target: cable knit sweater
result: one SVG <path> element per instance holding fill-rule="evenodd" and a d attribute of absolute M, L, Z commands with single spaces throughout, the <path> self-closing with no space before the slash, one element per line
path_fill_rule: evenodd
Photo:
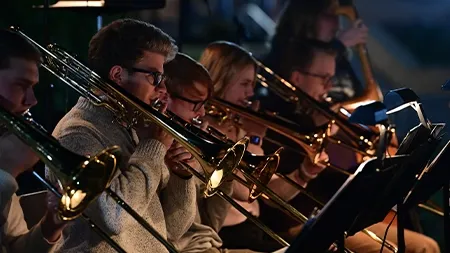
<path fill-rule="evenodd" d="M 179 240 L 173 243 L 184 253 L 196 253 L 205 252 L 212 248 L 220 248 L 222 245 L 222 241 L 218 234 L 218 232 L 222 226 L 225 218 L 231 205 L 227 202 L 218 196 L 213 196 L 209 198 L 204 198 L 203 193 L 205 189 L 205 185 L 198 179 L 196 179 L 197 184 L 197 200 L 198 206 L 195 221 L 189 229 Z M 224 182 L 220 188 L 227 195 L 231 196 L 233 181 L 228 182 Z M 201 168 L 196 170 L 201 171 Z"/>
<path fill-rule="evenodd" d="M 96 107 L 84 98 L 80 98 L 77 104 L 63 117 L 54 130 L 53 134 L 63 146 L 74 152 L 84 155 L 93 155 L 110 146 L 117 145 L 122 149 L 124 163 L 120 167 L 120 173 L 113 179 L 110 188 L 121 197 L 164 237 L 171 241 L 177 241 L 188 229 L 194 221 L 196 208 L 194 180 L 184 180 L 170 173 L 164 162 L 166 147 L 157 140 L 147 140 L 139 141 L 134 131 L 128 131 L 120 125 L 113 122 L 114 117 L 111 112 L 102 107 Z M 91 218 L 128 252 L 132 253 L 147 252 L 167 252 L 163 245 L 142 227 L 111 198 L 103 192 L 89 207 L 86 212 Z M 59 252 L 116 252 L 96 235 L 83 220 L 78 219 L 64 230 L 64 242 Z M 46 170 L 48 177 L 55 181 L 49 170 Z"/>
<path fill-rule="evenodd" d="M 49 243 L 43 236 L 40 223 L 39 223 L 29 230 L 25 221 L 23 212 L 18 197 L 15 193 L 18 189 L 17 183 L 14 177 L 10 174 L 0 169 L 0 209 L 2 214 L 0 224 L 1 231 L 0 238 L 0 253 L 13 252 L 29 253 L 40 252 L 53 252 L 55 245 L 54 243 Z"/>

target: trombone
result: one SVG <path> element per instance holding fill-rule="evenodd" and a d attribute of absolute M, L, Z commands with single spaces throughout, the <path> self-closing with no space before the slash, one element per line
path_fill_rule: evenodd
<path fill-rule="evenodd" d="M 21 35 L 30 42 L 41 50 L 44 56 L 44 61 L 42 66 L 65 83 L 71 87 L 95 105 L 104 107 L 111 111 L 116 117 L 117 121 L 124 124 L 128 128 L 132 128 L 142 119 L 153 122 L 171 134 L 175 140 L 185 147 L 199 161 L 206 173 L 209 173 L 207 169 L 216 172 L 223 172 L 224 175 L 233 170 L 240 162 L 248 144 L 248 138 L 243 138 L 233 145 L 219 146 L 199 137 L 183 128 L 180 124 L 172 121 L 166 116 L 151 106 L 141 101 L 130 94 L 121 87 L 110 81 L 102 78 L 63 49 L 54 44 L 48 45 L 46 49 L 34 41 L 16 28 L 10 28 Z M 212 188 L 217 187 L 223 178 L 219 178 L 219 181 L 211 182 L 208 176 L 208 183 Z"/>
<path fill-rule="evenodd" d="M 356 45 L 356 50 L 362 66 L 362 71 L 366 85 L 366 86 L 362 95 L 348 101 L 346 101 L 341 105 L 345 108 L 354 109 L 359 106 L 363 102 L 372 100 L 381 101 L 383 100 L 383 95 L 379 86 L 374 77 L 369 55 L 366 46 L 362 44 Z M 342 4 L 336 0 L 334 3 L 336 7 L 335 14 L 339 16 L 343 16 L 350 20 L 351 22 L 355 22 L 359 17 L 358 11 L 352 1 L 348 1 L 351 3 Z M 434 206 L 432 202 L 428 201 L 427 204 L 419 204 L 418 206 L 426 210 L 439 216 L 443 216 L 443 212 Z"/>
<path fill-rule="evenodd" d="M 233 173 L 235 170 L 230 171 L 230 173 L 226 175 L 217 175 L 221 178 L 223 178 L 222 183 L 226 178 L 231 177 L 237 180 L 250 189 L 249 200 L 255 199 L 261 195 L 270 179 L 277 168 L 279 163 L 279 152 L 282 150 L 280 149 L 273 154 L 265 156 L 256 156 L 247 151 L 246 150 L 241 161 L 239 167 L 244 166 L 247 172 L 254 177 L 255 183 L 249 184 Z M 188 170 L 207 186 L 204 192 L 204 197 L 210 197 L 217 195 L 229 203 L 256 225 L 281 245 L 284 246 L 290 246 L 284 239 L 274 232 L 257 218 L 255 217 L 233 199 L 227 195 L 219 188 L 220 184 L 216 184 L 216 187 L 212 187 L 208 182 L 207 178 L 189 165 L 183 162 L 178 163 L 183 167 Z M 165 115 L 173 121 L 178 123 L 191 132 L 195 133 L 196 135 L 209 140 L 217 145 L 227 145 L 225 140 L 226 136 L 222 134 L 217 130 L 209 126 L 208 129 L 209 133 L 181 119 L 180 117 L 169 111 L 165 111 Z M 209 181 L 215 181 L 216 173 L 212 173 Z M 201 120 L 197 118 L 194 118 L 194 122 L 199 125 L 201 124 Z M 154 104 L 158 104 L 157 100 Z"/>
<path fill-rule="evenodd" d="M 260 196 L 261 196 L 277 205 L 278 208 L 286 214 L 301 223 L 304 223 L 309 219 L 285 201 L 268 187 L 267 185 L 272 177 L 275 173 L 279 163 L 279 154 L 283 148 L 279 148 L 274 154 L 267 156 L 262 156 L 254 155 L 248 152 L 244 156 L 238 169 L 250 183 L 248 183 L 237 175 L 235 174 L 231 174 L 236 181 L 250 189 L 248 201 L 250 203 Z M 231 142 L 226 136 L 216 129 L 209 127 L 208 129 L 211 140 L 215 142 Z M 235 201 L 227 196 L 224 196 L 229 198 L 229 202 L 242 213 L 257 225 L 259 220 L 255 221 L 253 216 L 247 216 L 248 212 L 239 205 L 235 205 Z M 185 165 L 191 172 L 203 181 L 202 176 L 195 169 L 191 168 L 187 165 Z M 273 238 L 277 240 L 278 235 L 272 232 L 272 234 L 260 227 Z M 350 250 L 345 248 L 345 252 L 350 253 L 354 252 Z M 279 241 L 283 246 L 289 246 L 289 244 L 284 244 Z M 224 195 L 219 190 L 219 196 Z"/>
<path fill-rule="evenodd" d="M 321 134 L 317 133 L 310 135 L 303 135 L 299 133 L 299 126 L 292 122 L 276 117 L 264 115 L 232 104 L 226 101 L 219 99 L 209 99 L 207 105 L 206 114 L 220 119 L 218 121 L 231 120 L 236 124 L 239 124 L 239 115 L 252 121 L 268 127 L 270 129 L 294 141 L 306 150 L 308 158 L 315 163 L 317 163 L 318 156 L 322 151 L 325 148 L 324 145 L 329 137 L 323 133 Z M 271 173 L 278 176 L 307 195 L 307 196 L 320 205 L 323 206 L 325 205 L 319 201 L 306 191 L 306 189 L 287 177 L 280 173 Z M 372 232 L 366 229 L 361 231 L 377 242 L 383 243 L 382 239 Z M 329 163 L 321 163 L 347 175 L 350 175 L 350 173 Z M 385 242 L 386 247 L 393 252 L 397 252 L 398 248 L 389 242 Z M 301 217 L 298 221 L 305 223 L 305 221 Z M 294 218 L 296 218 L 294 213 Z"/>
<path fill-rule="evenodd" d="M 58 216 L 63 220 L 69 221 L 81 216 L 99 236 L 118 252 L 126 252 L 83 212 L 88 206 L 93 201 L 108 187 L 117 169 L 118 160 L 120 156 L 120 149 L 117 145 L 106 149 L 96 155 L 91 157 L 87 157 L 76 154 L 66 149 L 59 144 L 57 140 L 47 133 L 44 128 L 33 120 L 30 113 L 26 113 L 22 116 L 15 115 L 0 106 L 0 121 L 3 127 L 5 127 L 19 138 L 32 149 L 39 158 L 56 174 L 63 193 L 62 194 L 57 190 L 55 186 L 39 175 L 37 172 L 33 171 L 33 175 L 60 199 L 58 207 Z"/>
<path fill-rule="evenodd" d="M 250 192 L 247 202 L 251 202 L 260 196 L 262 196 L 277 205 L 283 212 L 302 223 L 307 222 L 307 217 L 302 214 L 271 190 L 267 185 L 278 167 L 280 157 L 279 157 L 282 147 L 273 154 L 265 156 L 258 156 L 245 151 L 243 158 L 236 170 L 241 172 L 249 182 L 246 181 L 237 175 L 233 173 L 235 170 L 231 171 L 226 177 L 222 176 L 222 178 L 231 177 L 248 188 Z M 254 223 L 275 240 L 283 246 L 290 246 L 285 240 L 275 233 L 258 219 L 252 216 L 248 211 L 243 208 L 235 201 L 217 188 L 209 188 L 208 183 L 204 193 L 205 197 L 210 197 L 216 194 L 229 203 Z M 226 145 L 232 141 L 219 131 L 209 126 L 207 132 L 181 119 L 180 117 L 169 111 L 164 112 L 172 121 L 177 122 L 191 132 L 196 133 L 196 135 L 208 140 L 217 145 Z M 180 165 L 187 169 L 201 181 L 207 183 L 205 177 L 199 173 L 192 167 L 185 163 L 180 163 Z M 201 120 L 194 118 L 195 124 L 201 124 Z M 213 173 L 212 179 L 215 178 Z"/>
<path fill-rule="evenodd" d="M 214 177 L 208 176 L 208 187 L 215 188 L 219 186 L 224 178 L 219 176 L 229 174 L 240 162 L 248 144 L 248 138 L 243 138 L 233 145 L 219 146 L 207 141 L 184 129 L 180 124 L 173 122 L 162 113 L 129 94 L 119 86 L 103 79 L 72 56 L 61 48 L 51 43 L 47 49 L 43 47 L 16 28 L 11 27 L 11 29 L 21 35 L 31 43 L 40 49 L 44 57 L 43 67 L 62 81 L 73 88 L 83 96 L 97 106 L 103 106 L 113 112 L 117 119 L 127 127 L 131 128 L 136 125 L 139 119 L 150 120 L 168 132 L 194 156 L 199 161 L 207 176 L 208 170 L 205 168 L 209 168 L 216 176 Z M 110 196 L 148 231 L 166 247 L 171 252 L 177 252 L 174 246 L 161 235 L 143 218 L 114 192 L 108 188 L 105 192 Z"/>
<path fill-rule="evenodd" d="M 231 120 L 238 125 L 240 117 L 242 117 L 258 123 L 267 127 L 273 131 L 286 137 L 293 141 L 305 150 L 305 155 L 315 164 L 321 164 L 336 170 L 346 175 L 350 175 L 349 172 L 328 162 L 319 161 L 320 153 L 325 149 L 327 142 L 340 143 L 345 146 L 354 149 L 351 145 L 346 144 L 334 138 L 330 137 L 330 125 L 328 125 L 326 129 L 312 134 L 300 134 L 301 128 L 298 124 L 275 115 L 268 115 L 252 111 L 248 109 L 237 106 L 221 99 L 210 99 L 206 105 L 206 114 L 213 117 L 218 118 L 220 123 L 226 120 Z M 359 150 L 358 151 L 364 155 L 370 155 Z"/>
<path fill-rule="evenodd" d="M 330 120 L 330 124 L 335 124 L 350 138 L 351 142 L 346 144 L 347 147 L 351 146 L 354 151 L 358 150 L 358 154 L 361 151 L 371 155 L 375 154 L 376 144 L 379 140 L 379 134 L 368 127 L 360 124 L 352 124 L 348 122 L 347 116 L 341 112 L 337 113 L 331 110 L 328 106 L 317 101 L 302 90 L 297 88 L 260 62 L 255 59 L 255 62 L 261 71 L 261 73 L 257 74 L 257 81 L 264 87 L 270 90 L 284 100 L 291 103 L 304 103 L 309 105 L 305 108 L 311 108 L 317 111 Z M 342 142 L 338 142 L 337 144 L 342 144 Z"/>

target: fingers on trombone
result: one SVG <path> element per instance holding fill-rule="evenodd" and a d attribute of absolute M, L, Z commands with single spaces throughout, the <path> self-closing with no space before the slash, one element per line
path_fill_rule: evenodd
<path fill-rule="evenodd" d="M 193 158 L 191 153 L 190 153 L 183 147 L 178 143 L 174 144 L 172 144 L 172 145 L 168 150 L 166 156 L 166 158 L 173 161 L 174 162 L 192 160 Z"/>

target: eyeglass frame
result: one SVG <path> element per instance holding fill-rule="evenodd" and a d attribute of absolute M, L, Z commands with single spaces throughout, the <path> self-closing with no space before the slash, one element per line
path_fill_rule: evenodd
<path fill-rule="evenodd" d="M 177 99 L 190 103 L 194 105 L 193 111 L 196 112 L 198 112 L 204 105 L 208 100 L 209 99 L 206 99 L 202 101 L 195 101 L 184 97 L 179 95 L 173 94 L 171 94 L 170 97 L 176 99 Z"/>
<path fill-rule="evenodd" d="M 148 76 L 146 76 L 147 81 L 153 86 L 156 88 L 161 85 L 161 83 L 165 80 L 166 76 L 162 73 L 158 71 L 151 71 L 135 67 L 130 68 L 130 71 L 147 74 L 153 77 L 154 82 L 150 82 L 150 80 L 148 80 Z"/>
<path fill-rule="evenodd" d="M 328 75 L 322 75 L 301 70 L 296 70 L 303 74 L 307 75 L 308 76 L 316 77 L 317 78 L 321 78 L 324 82 L 324 84 L 327 84 L 331 83 L 333 85 L 337 83 L 338 81 L 338 77 L 335 75 L 332 76 Z"/>

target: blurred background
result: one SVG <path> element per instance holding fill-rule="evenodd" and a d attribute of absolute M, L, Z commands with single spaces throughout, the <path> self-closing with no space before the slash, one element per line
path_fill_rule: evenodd
<path fill-rule="evenodd" d="M 64 4 L 65 0 L 2 0 L 0 4 L 0 25 L 4 28 L 12 25 L 18 26 L 29 36 L 43 45 L 56 42 L 76 55 L 82 60 L 86 59 L 88 44 L 91 37 L 100 27 L 118 18 L 130 17 L 150 22 L 161 28 L 176 40 L 181 51 L 197 58 L 205 46 L 210 42 L 217 40 L 227 40 L 239 43 L 257 55 L 264 55 L 268 51 L 267 42 L 274 33 L 276 22 L 285 0 L 171 0 L 162 1 L 135 0 L 135 8 L 122 8 L 115 10 L 100 8 L 41 8 L 46 5 Z M 450 101 L 450 93 L 441 91 L 440 87 L 450 75 L 450 1 L 440 0 L 435 1 L 423 0 L 354 0 L 355 4 L 371 35 L 367 46 L 376 78 L 384 93 L 395 88 L 408 87 L 414 90 L 421 98 L 428 117 L 433 122 L 449 123 Z M 61 117 L 75 104 L 78 94 L 46 72 L 42 70 L 40 84 L 35 88 L 39 103 L 32 111 L 35 119 L 51 131 Z M 425 234 L 429 235 L 442 243 L 443 237 L 443 223 L 442 218 L 423 210 L 419 210 Z M 418 122 L 415 115 L 410 112 L 404 112 L 394 117 L 400 139 Z M 21 191 L 27 192 L 43 188 L 38 182 L 25 175 L 21 182 Z M 439 193 L 432 198 L 437 204 L 441 204 L 441 198 Z M 354 56 L 352 62 L 358 72 L 358 59 Z M 84 5 L 88 2 L 95 4 L 102 1 L 76 1 Z"/>

